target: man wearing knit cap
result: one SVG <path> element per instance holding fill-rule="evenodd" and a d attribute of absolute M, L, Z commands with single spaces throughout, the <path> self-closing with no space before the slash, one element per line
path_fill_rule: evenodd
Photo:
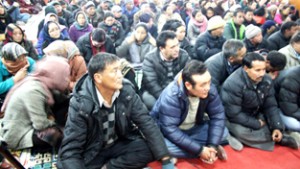
<path fill-rule="evenodd" d="M 207 29 L 207 31 L 199 35 L 196 41 L 195 47 L 196 57 L 195 59 L 203 61 L 207 60 L 210 57 L 217 53 L 221 52 L 222 48 L 223 45 L 226 40 L 223 36 L 223 34 L 225 22 L 220 16 L 213 16 L 213 17 L 209 19 Z"/>
<path fill-rule="evenodd" d="M 68 28 L 70 28 L 70 27 L 73 23 L 75 21 L 71 13 L 71 12 L 68 11 L 62 8 L 62 5 L 58 2 L 60 1 L 53 1 L 49 3 L 50 5 L 54 6 L 55 9 L 58 16 L 64 19 L 65 19 L 66 23 Z"/>
<path fill-rule="evenodd" d="M 125 33 L 126 36 L 127 34 L 130 30 L 130 27 L 127 16 L 126 15 L 122 15 L 122 8 L 118 5 L 114 5 L 111 9 L 111 11 L 114 15 L 115 19 L 121 23 Z"/>
<path fill-rule="evenodd" d="M 266 40 L 268 39 L 270 35 L 271 35 L 275 32 L 277 31 L 277 27 L 275 22 L 272 20 L 268 20 L 261 26 L 263 38 Z"/>
<path fill-rule="evenodd" d="M 86 15 L 87 14 L 89 22 L 90 23 L 92 24 L 95 29 L 102 20 L 103 22 L 103 16 L 99 14 L 96 10 L 95 5 L 92 1 L 88 1 L 84 6 L 85 10 Z"/>
<path fill-rule="evenodd" d="M 253 52 L 258 51 L 262 49 L 267 49 L 267 41 L 263 39 L 262 34 L 262 33 L 261 29 L 257 26 L 251 24 L 246 27 L 246 34 L 245 32 L 246 39 L 245 37 L 244 42 L 246 45 L 247 51 L 249 52 Z"/>
<path fill-rule="evenodd" d="M 133 0 L 124 0 L 124 4 L 125 4 L 122 9 L 122 14 L 126 15 L 128 19 L 130 27 L 131 25 L 132 27 L 133 21 L 133 20 L 135 13 L 139 11 L 139 9 L 135 6 L 134 5 Z"/>

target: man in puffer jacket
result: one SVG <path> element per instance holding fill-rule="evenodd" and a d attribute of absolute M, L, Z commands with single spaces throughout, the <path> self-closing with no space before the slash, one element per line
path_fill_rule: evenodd
<path fill-rule="evenodd" d="M 226 160 L 227 156 L 224 150 L 220 144 L 226 138 L 228 131 L 225 127 L 225 116 L 224 109 L 216 89 L 211 83 L 211 76 L 204 64 L 199 61 L 193 60 L 186 65 L 182 72 L 178 74 L 174 81 L 168 85 L 162 93 L 150 113 L 152 117 L 156 120 L 165 138 L 165 141 L 171 155 L 181 158 L 199 158 L 205 162 L 210 163 L 214 163 L 217 159 Z"/>
<path fill-rule="evenodd" d="M 228 120 L 226 125 L 233 136 L 235 136 L 239 141 L 248 146 L 269 151 L 273 151 L 275 143 L 292 148 L 297 149 L 299 148 L 299 144 L 296 139 L 283 133 L 284 127 L 279 114 L 280 110 L 277 105 L 272 80 L 266 73 L 266 64 L 264 59 L 260 54 L 254 53 L 248 53 L 243 59 L 242 67 L 229 76 L 222 86 L 221 96 L 225 109 L 226 115 Z"/>

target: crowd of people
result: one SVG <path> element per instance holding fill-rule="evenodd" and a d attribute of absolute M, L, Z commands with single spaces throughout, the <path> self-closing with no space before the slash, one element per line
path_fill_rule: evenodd
<path fill-rule="evenodd" d="M 58 153 L 57 167 L 75 169 L 92 168 L 142 168 L 152 161 L 160 161 L 163 169 L 175 169 L 177 158 L 199 158 L 205 163 L 212 164 L 218 159 L 226 161 L 228 157 L 223 146 L 229 144 L 235 151 L 242 151 L 244 146 L 273 151 L 275 144 L 298 150 L 300 146 L 300 81 L 297 77 L 300 72 L 300 5 L 298 1 L 278 0 L 77 0 L 17 0 L 1 0 L 0 5 L 0 96 L 1 116 L 0 138 L 7 143 L 8 148 L 16 150 L 30 148 L 41 150 L 53 147 Z M 38 25 L 37 40 L 32 42 L 26 38 L 30 32 L 24 32 L 23 27 L 31 16 L 42 11 L 46 14 Z M 10 167 L 3 158 L 0 168 Z"/>

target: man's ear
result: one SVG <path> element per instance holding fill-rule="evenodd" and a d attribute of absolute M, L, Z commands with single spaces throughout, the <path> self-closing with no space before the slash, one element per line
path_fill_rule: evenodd
<path fill-rule="evenodd" d="M 97 84 L 101 84 L 102 82 L 102 75 L 99 73 L 95 73 L 94 76 L 94 80 Z"/>
<path fill-rule="evenodd" d="M 229 62 L 232 63 L 234 62 L 234 57 L 232 56 L 231 55 L 228 59 Z"/>
<path fill-rule="evenodd" d="M 185 86 L 188 91 L 192 89 L 193 87 L 191 83 L 187 81 L 184 83 Z"/>

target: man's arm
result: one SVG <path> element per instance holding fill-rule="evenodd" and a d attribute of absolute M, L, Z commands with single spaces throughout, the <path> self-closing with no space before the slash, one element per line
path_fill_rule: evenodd
<path fill-rule="evenodd" d="M 64 131 L 64 137 L 61 146 L 58 159 L 64 169 L 85 169 L 83 156 L 82 155 L 84 152 L 84 146 L 86 142 L 87 130 L 87 124 L 84 112 L 79 111 L 78 109 L 73 107 L 71 102 L 68 114 L 68 117 L 66 125 Z M 73 97 L 71 100 L 74 99 Z"/>

